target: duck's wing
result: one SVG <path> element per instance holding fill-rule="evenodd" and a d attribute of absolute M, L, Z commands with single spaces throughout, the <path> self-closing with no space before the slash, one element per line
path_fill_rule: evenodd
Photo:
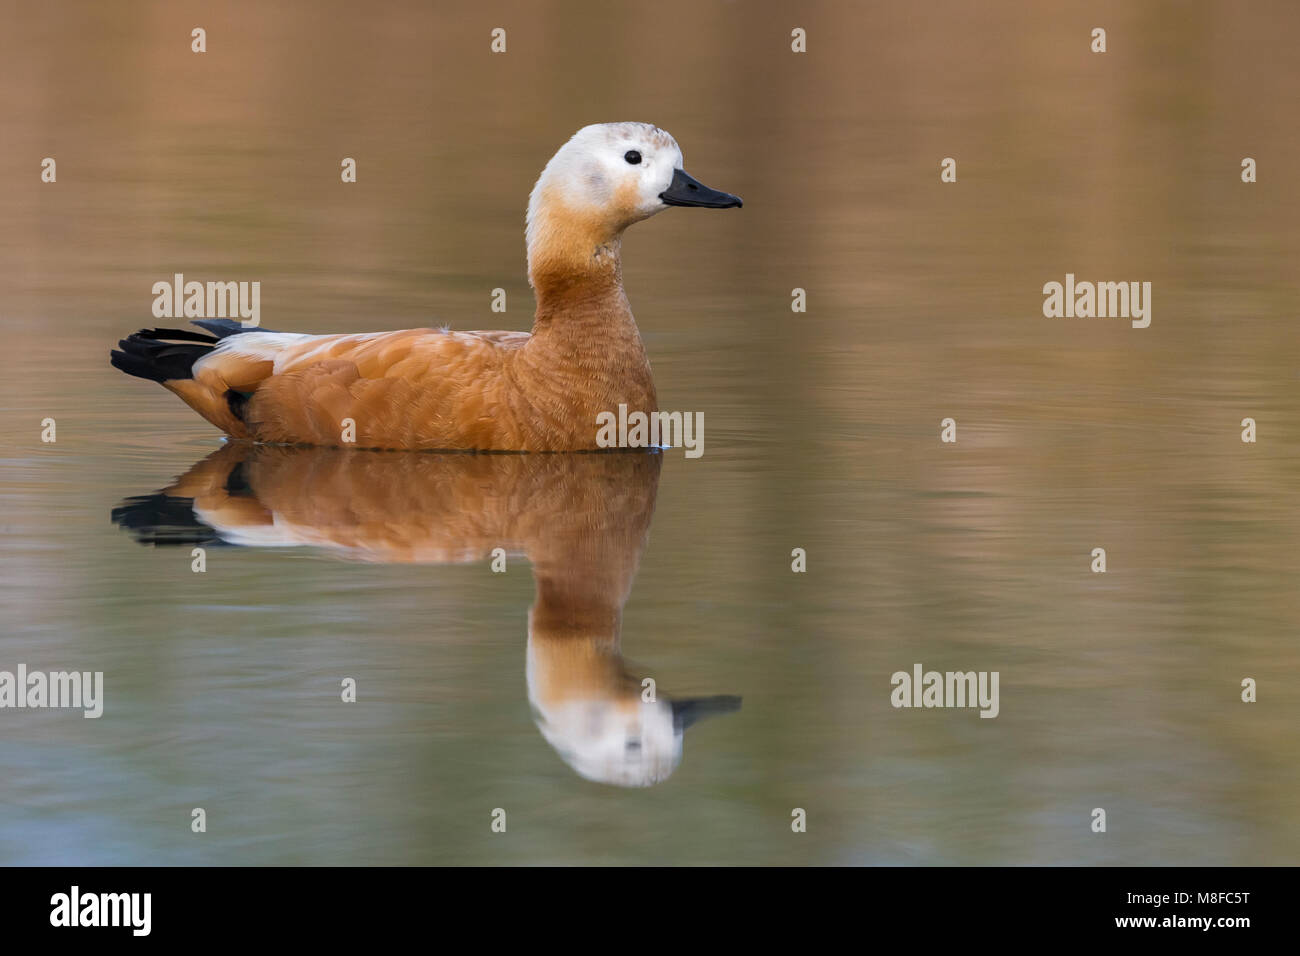
<path fill-rule="evenodd" d="M 415 329 L 381 333 L 310 335 L 252 330 L 229 335 L 193 364 L 192 379 L 164 382 L 207 419 L 235 436 L 271 442 L 392 448 L 438 447 L 439 435 L 448 438 L 444 447 L 474 447 L 474 429 L 490 425 L 502 399 L 499 381 L 505 353 L 522 346 L 530 336 L 520 332 L 456 332 L 434 329 Z"/>

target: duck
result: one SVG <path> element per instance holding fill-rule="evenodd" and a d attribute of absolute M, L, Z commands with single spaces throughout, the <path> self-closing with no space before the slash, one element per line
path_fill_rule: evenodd
<path fill-rule="evenodd" d="M 657 669 L 630 663 L 622 649 L 622 620 L 652 523 L 663 454 L 462 455 L 370 454 L 339 448 L 227 442 L 161 491 L 130 497 L 112 511 L 113 521 L 143 544 L 159 547 L 304 548 L 345 561 L 375 564 L 464 565 L 500 557 L 504 573 L 514 573 L 517 558 L 530 563 L 536 592 L 527 617 L 524 669 L 529 710 L 543 739 L 570 769 L 588 781 L 625 788 L 653 787 L 669 778 L 682 763 L 686 731 L 703 719 L 739 712 L 742 698 L 728 694 L 686 697 L 670 694 Z M 655 677 L 655 691 L 647 694 L 646 677 Z"/>
<path fill-rule="evenodd" d="M 111 364 L 126 374 L 160 383 L 232 439 L 266 443 L 396 450 L 558 452 L 597 449 L 597 416 L 624 406 L 653 416 L 659 409 L 650 363 L 621 280 L 621 239 L 626 229 L 671 207 L 740 208 L 740 197 L 708 187 L 685 172 L 681 149 L 669 132 L 644 122 L 592 124 L 576 132 L 546 164 L 529 197 L 525 232 L 528 278 L 537 303 L 531 331 L 454 331 L 449 328 L 422 328 L 377 333 L 307 334 L 250 327 L 232 319 L 198 319 L 192 323 L 204 331 L 152 328 L 126 336 L 111 353 Z"/>

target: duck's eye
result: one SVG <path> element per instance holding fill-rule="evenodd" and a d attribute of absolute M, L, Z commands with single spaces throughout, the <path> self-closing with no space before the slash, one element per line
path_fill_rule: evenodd
<path fill-rule="evenodd" d="M 634 165 L 640 164 L 643 158 L 638 150 L 630 150 L 626 152 L 624 157 L 627 163 Z"/>

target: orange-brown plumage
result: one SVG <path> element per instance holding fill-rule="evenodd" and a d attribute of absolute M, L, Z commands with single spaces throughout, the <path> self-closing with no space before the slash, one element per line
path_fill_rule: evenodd
<path fill-rule="evenodd" d="M 127 373 L 160 381 L 206 419 L 235 438 L 267 442 L 391 449 L 455 449 L 545 451 L 596 449 L 599 415 L 626 406 L 629 411 L 656 412 L 657 400 L 649 362 L 621 282 L 620 239 L 626 227 L 671 205 L 739 205 L 739 199 L 704 188 L 680 171 L 680 152 L 669 134 L 643 124 L 607 124 L 582 129 L 547 165 L 531 197 L 528 221 L 529 277 L 538 301 L 532 332 L 415 329 L 375 334 L 302 335 L 223 327 L 209 344 L 177 345 L 167 341 L 169 330 L 139 333 L 124 340 L 112 360 Z M 171 332 L 169 337 L 196 342 L 196 334 Z"/>

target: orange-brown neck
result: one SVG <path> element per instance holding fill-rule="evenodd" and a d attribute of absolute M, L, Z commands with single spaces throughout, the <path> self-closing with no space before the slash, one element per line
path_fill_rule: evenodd
<path fill-rule="evenodd" d="M 622 403 L 630 410 L 657 411 L 657 401 L 649 361 L 622 285 L 620 252 L 622 231 L 596 218 L 570 214 L 560 215 L 545 214 L 529 227 L 529 276 L 537 301 L 532 337 L 520 357 L 521 368 L 531 370 L 542 403 L 563 411 L 568 426 L 589 437 L 588 447 L 594 447 L 597 413 L 617 410 Z"/>

